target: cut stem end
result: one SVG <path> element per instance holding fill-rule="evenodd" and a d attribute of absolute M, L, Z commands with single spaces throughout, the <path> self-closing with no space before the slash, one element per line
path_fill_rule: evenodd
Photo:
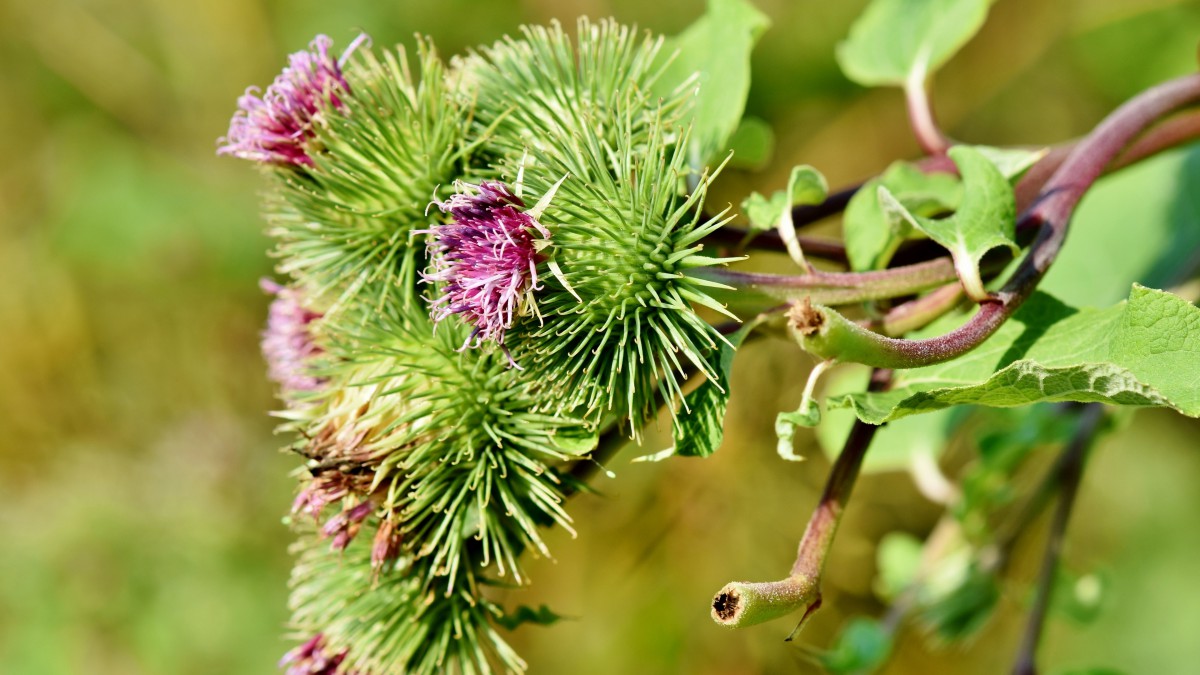
<path fill-rule="evenodd" d="M 710 615 L 717 624 L 733 628 L 739 628 L 754 625 L 782 617 L 803 609 L 807 615 L 820 604 L 820 591 L 816 580 L 805 576 L 793 576 L 780 581 L 753 583 L 749 582 L 730 582 L 714 596 Z"/>

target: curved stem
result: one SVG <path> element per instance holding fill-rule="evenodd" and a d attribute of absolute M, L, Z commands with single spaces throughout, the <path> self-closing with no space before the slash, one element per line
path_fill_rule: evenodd
<path fill-rule="evenodd" d="M 717 623 L 730 627 L 744 627 L 783 616 L 794 611 L 803 610 L 802 618 L 788 639 L 792 638 L 821 604 L 820 579 L 841 518 L 861 468 L 862 462 L 878 427 L 856 420 L 841 452 L 834 462 L 818 505 L 811 516 L 799 545 L 796 559 L 787 578 L 770 582 L 732 582 L 721 589 L 714 597 L 711 616 Z M 877 370 L 872 373 L 870 391 L 881 391 L 891 384 L 891 371 Z"/>
<path fill-rule="evenodd" d="M 922 67 L 913 69 L 904 86 L 907 108 L 911 126 L 917 140 L 926 153 L 937 156 L 944 155 L 952 143 L 941 131 L 936 122 L 929 99 L 926 68 Z"/>
<path fill-rule="evenodd" d="M 1083 195 L 1119 153 L 1140 133 L 1160 118 L 1183 106 L 1200 100 L 1200 75 L 1188 75 L 1168 82 L 1148 90 L 1120 107 L 1100 124 L 1092 133 L 1076 146 L 1046 184 L 1033 204 L 1020 218 L 1018 227 L 1038 228 L 1038 233 L 1028 252 L 1011 278 L 994 297 L 982 303 L 979 310 L 963 327 L 939 337 L 922 340 L 894 339 L 872 333 L 863 337 L 872 341 L 881 358 L 877 362 L 861 361 L 868 365 L 914 367 L 947 361 L 970 351 L 987 339 L 1014 313 L 1033 292 L 1054 261 L 1066 237 L 1071 214 Z M 836 358 L 837 354 L 820 354 Z"/>

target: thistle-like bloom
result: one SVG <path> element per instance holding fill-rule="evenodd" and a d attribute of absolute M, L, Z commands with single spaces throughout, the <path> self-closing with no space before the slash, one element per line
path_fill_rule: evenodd
<path fill-rule="evenodd" d="M 289 64 L 259 98 L 257 87 L 250 87 L 238 100 L 239 111 L 232 118 L 228 134 L 217 154 L 228 154 L 245 159 L 274 164 L 313 165 L 305 144 L 313 136 L 312 127 L 314 118 L 327 103 L 338 109 L 343 105 L 341 97 L 349 92 L 349 86 L 343 75 L 340 62 L 329 55 L 333 40 L 324 35 L 318 35 L 310 44 L 309 50 L 296 52 L 289 57 Z M 349 53 L 359 44 L 357 39 L 345 53 Z"/>
<path fill-rule="evenodd" d="M 422 274 L 426 282 L 442 282 L 441 295 L 432 302 L 431 313 L 435 324 L 457 313 L 475 328 L 462 348 L 470 346 L 479 347 L 485 340 L 503 346 L 505 334 L 524 310 L 534 306 L 533 291 L 539 288 L 536 267 L 544 258 L 538 253 L 551 234 L 537 219 L 541 209 L 525 210 L 525 203 L 500 182 L 483 181 L 477 186 L 459 182 L 457 187 L 474 192 L 459 192 L 443 202 L 435 202 L 439 209 L 453 217 L 453 223 L 432 227 L 433 240 L 428 244 L 433 260 L 433 274 Z"/>
<path fill-rule="evenodd" d="M 340 668 L 347 655 L 348 651 L 344 649 L 336 653 L 331 654 L 326 651 L 324 643 L 324 636 L 318 633 L 308 641 L 284 655 L 279 664 L 280 668 L 287 666 L 286 675 L 354 675 L 355 671 L 341 671 Z"/>
<path fill-rule="evenodd" d="M 279 285 L 264 278 L 259 284 L 263 290 L 276 296 L 269 309 L 267 327 L 262 336 L 262 351 L 267 362 L 269 377 L 286 391 L 297 392 L 317 390 L 326 380 L 311 375 L 309 371 L 312 359 L 324 352 L 313 340 L 311 324 L 324 315 L 304 307 L 297 291 Z"/>

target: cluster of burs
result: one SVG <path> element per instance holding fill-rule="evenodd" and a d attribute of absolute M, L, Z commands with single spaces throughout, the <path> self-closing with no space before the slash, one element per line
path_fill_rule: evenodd
<path fill-rule="evenodd" d="M 283 402 L 284 429 L 305 461 L 290 521 L 298 534 L 291 606 L 299 646 L 284 657 L 292 673 L 463 672 L 524 671 L 525 665 L 497 630 L 539 617 L 532 609 L 500 606 L 489 589 L 525 584 L 522 555 L 547 555 L 542 528 L 571 525 L 563 506 L 603 432 L 635 436 L 664 404 L 681 420 L 700 413 L 684 405 L 681 388 L 688 374 L 703 374 L 719 385 L 720 335 L 694 308 L 722 309 L 688 270 L 723 262 L 702 254 L 699 242 L 723 222 L 701 214 L 709 174 L 690 156 L 687 121 L 697 88 L 693 81 L 665 82 L 670 59 L 660 40 L 610 22 L 583 22 L 571 36 L 558 25 L 523 29 L 520 35 L 445 61 L 424 39 L 412 49 L 379 49 L 363 37 L 336 51 L 324 35 L 296 55 L 271 86 L 245 94 L 219 151 L 257 163 L 268 182 L 264 202 L 279 278 L 262 285 L 275 295 L 262 345 Z"/>

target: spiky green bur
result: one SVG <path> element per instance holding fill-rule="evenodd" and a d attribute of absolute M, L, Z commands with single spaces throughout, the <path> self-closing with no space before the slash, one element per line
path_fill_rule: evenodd
<path fill-rule="evenodd" d="M 279 269 L 324 294 L 333 291 L 347 298 L 369 285 L 378 296 L 391 292 L 404 267 L 411 264 L 412 232 L 429 225 L 425 210 L 437 187 L 456 177 L 464 150 L 467 113 L 448 91 L 445 69 L 431 43 L 419 41 L 416 52 L 419 69 L 415 74 L 403 48 L 376 56 L 369 48 L 356 49 L 344 67 L 349 90 L 337 106 L 324 109 L 313 129 L 311 166 L 277 168 L 278 189 L 266 197 L 270 232 L 278 241 Z M 413 288 L 399 288 L 400 297 L 408 302 L 414 296 Z"/>
<path fill-rule="evenodd" d="M 342 672 L 385 673 L 481 675 L 496 672 L 525 672 L 525 664 L 499 633 L 494 625 L 503 615 L 503 610 L 460 577 L 448 593 L 433 593 L 422 582 L 429 575 L 428 562 L 400 559 L 379 575 L 371 566 L 369 543 L 357 540 L 341 553 L 330 551 L 323 541 L 310 534 L 303 536 L 293 549 L 299 557 L 292 573 L 291 627 L 302 640 L 318 633 L 324 637 L 330 653 L 347 652 Z"/>
<path fill-rule="evenodd" d="M 689 195 L 687 185 L 686 131 L 677 121 L 689 102 L 684 92 L 667 101 L 652 100 L 648 92 L 659 74 L 656 58 L 661 40 L 637 39 L 632 30 L 609 21 L 594 24 L 581 19 L 576 43 L 559 26 L 523 28 L 524 40 L 507 39 L 461 63 L 458 79 L 461 93 L 475 100 L 475 125 L 482 138 L 476 155 L 491 158 L 494 169 L 511 181 L 519 178 L 529 201 L 550 191 L 566 175 L 540 219 L 552 232 L 546 255 L 545 288 L 537 293 L 537 311 L 519 320 L 506 340 L 518 365 L 528 370 L 547 411 L 579 410 L 593 425 L 604 419 L 628 416 L 635 435 L 662 402 L 675 400 L 689 371 L 716 377 L 708 359 L 721 337 L 693 310 L 693 303 L 724 311 L 704 290 L 705 283 L 686 275 L 688 269 L 723 262 L 700 255 L 700 240 L 723 223 L 719 218 L 701 219 L 701 207 L 710 177 L 697 177 Z"/>
<path fill-rule="evenodd" d="M 477 538 L 484 565 L 496 563 L 496 575 L 512 574 L 517 582 L 525 580 L 516 559 L 526 547 L 547 554 L 538 527 L 555 523 L 569 527 L 570 520 L 562 507 L 562 487 L 553 467 L 590 451 L 597 438 L 578 419 L 535 412 L 539 401 L 532 395 L 523 372 L 509 368 L 503 354 L 458 349 L 467 330 L 447 325 L 434 332 L 427 318 L 407 311 L 378 315 L 373 323 L 334 341 L 329 352 L 343 361 L 330 381 L 330 393 L 321 405 L 296 413 L 310 439 L 306 454 L 322 467 L 348 458 L 350 467 L 369 466 L 374 475 L 371 488 L 384 516 L 395 521 L 404 542 L 401 550 L 419 557 L 430 556 L 438 575 L 453 578 L 458 572 L 464 537 Z"/>
<path fill-rule="evenodd" d="M 509 368 L 504 355 L 476 350 L 457 351 L 468 332 L 463 326 L 443 325 L 436 332 L 418 304 L 348 320 L 360 327 L 336 333 L 329 345 L 328 395 L 321 403 L 289 413 L 308 441 L 301 450 L 310 458 L 311 480 L 349 486 L 341 508 L 371 502 L 371 515 L 361 526 L 376 536 L 360 533 L 344 551 L 348 561 L 335 570 L 329 540 L 306 544 L 294 578 L 293 606 L 298 628 L 325 635 L 333 648 L 350 648 L 349 662 L 381 672 L 490 672 L 487 662 L 520 671 L 520 661 L 495 633 L 492 623 L 502 614 L 480 595 L 480 587 L 499 582 L 526 583 L 518 558 L 527 549 L 549 554 L 539 528 L 556 524 L 571 527 L 556 466 L 592 450 L 597 437 L 578 420 L 538 412 L 522 371 Z"/>

